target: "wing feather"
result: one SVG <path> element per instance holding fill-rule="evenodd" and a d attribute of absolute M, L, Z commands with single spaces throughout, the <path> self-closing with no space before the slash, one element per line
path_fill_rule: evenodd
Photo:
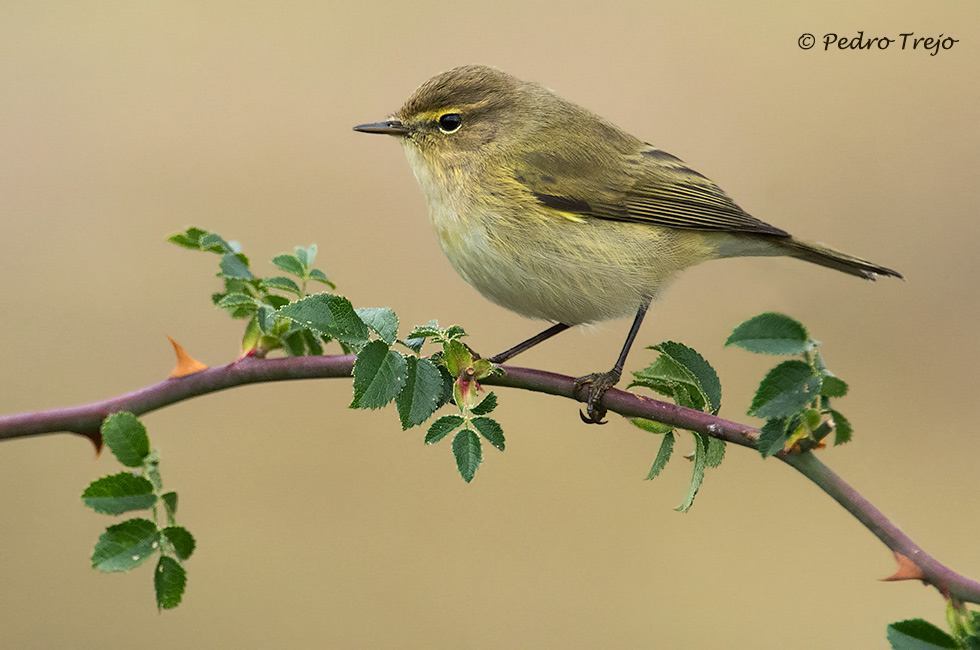
<path fill-rule="evenodd" d="M 682 229 L 743 233 L 788 238 L 788 233 L 753 217 L 740 208 L 717 185 L 670 154 L 648 145 L 639 152 L 620 159 L 622 172 L 609 172 L 615 161 L 578 156 L 571 160 L 554 152 L 529 156 L 523 161 L 533 166 L 514 173 L 515 180 L 526 187 L 542 205 L 564 212 L 597 218 L 639 223 Z"/>

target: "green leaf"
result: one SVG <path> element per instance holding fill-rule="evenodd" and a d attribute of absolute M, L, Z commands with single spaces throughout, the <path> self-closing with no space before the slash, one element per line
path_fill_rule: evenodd
<path fill-rule="evenodd" d="M 439 407 L 440 406 L 450 403 L 453 398 L 456 381 L 455 377 L 451 376 L 445 366 L 440 363 L 439 362 L 438 367 L 443 380 L 443 393 L 440 399 Z"/>
<path fill-rule="evenodd" d="M 443 391 L 443 380 L 441 372 L 431 361 L 408 355 L 405 359 L 406 365 L 406 384 L 396 398 L 396 403 L 403 430 L 416 426 L 422 423 L 439 407 Z"/>
<path fill-rule="evenodd" d="M 354 408 L 382 408 L 395 398 L 405 385 L 407 372 L 405 356 L 391 349 L 382 341 L 376 340 L 366 344 L 358 355 L 353 368 L 353 378 L 354 396 L 350 406 Z"/>
<path fill-rule="evenodd" d="M 818 394 L 820 379 L 814 375 L 810 365 L 801 360 L 790 360 L 779 364 L 768 373 L 761 383 L 753 399 L 748 414 L 765 419 L 787 417 L 801 412 Z"/>
<path fill-rule="evenodd" d="M 179 526 L 168 526 L 162 530 L 163 533 L 173 546 L 176 553 L 180 559 L 186 559 L 190 557 L 196 546 L 195 538 L 183 527 Z"/>
<path fill-rule="evenodd" d="M 476 433 L 469 429 L 465 429 L 456 434 L 452 446 L 458 469 L 462 477 L 467 483 L 471 482 L 482 460 L 482 447 L 479 438 Z"/>
<path fill-rule="evenodd" d="M 336 289 L 336 285 L 328 279 L 324 272 L 319 269 L 311 269 L 309 272 L 309 279 L 315 281 L 320 282 L 327 285 L 333 289 Z"/>
<path fill-rule="evenodd" d="M 478 416 L 487 415 L 495 409 L 497 405 L 497 399 L 494 393 L 492 391 L 487 394 L 481 402 L 471 409 L 471 413 Z"/>
<path fill-rule="evenodd" d="M 298 246 L 294 247 L 295 254 L 297 259 L 304 269 L 308 269 L 312 264 L 317 256 L 317 244 L 311 244 L 310 247 L 306 248 Z"/>
<path fill-rule="evenodd" d="M 705 462 L 707 467 L 714 468 L 720 465 L 724 458 L 727 446 L 725 441 L 708 436 L 706 436 L 706 457 Z"/>
<path fill-rule="evenodd" d="M 368 327 L 356 313 L 347 299 L 336 295 L 321 293 L 298 300 L 280 308 L 277 313 L 281 316 L 289 319 L 304 327 L 311 329 L 322 335 L 337 339 L 343 342 L 358 345 L 368 340 L 370 334 Z"/>
<path fill-rule="evenodd" d="M 447 415 L 441 417 L 433 422 L 426 435 L 424 441 L 426 445 L 435 444 L 459 427 L 463 425 L 465 421 L 463 417 L 456 415 Z"/>
<path fill-rule="evenodd" d="M 282 254 L 275 257 L 272 261 L 275 266 L 286 272 L 301 278 L 305 276 L 305 270 L 303 265 L 296 256 L 287 254 Z"/>
<path fill-rule="evenodd" d="M 179 233 L 169 236 L 167 241 L 189 249 L 200 250 L 200 239 L 209 232 L 202 229 L 192 227 L 187 229 L 184 233 Z"/>
<path fill-rule="evenodd" d="M 823 376 L 819 395 L 830 398 L 835 398 L 844 397 L 848 391 L 848 384 L 834 375 L 827 374 Z"/>
<path fill-rule="evenodd" d="M 202 251 L 218 253 L 237 253 L 241 252 L 241 247 L 236 241 L 228 242 L 218 235 L 214 233 L 207 233 L 200 239 L 199 246 Z"/>
<path fill-rule="evenodd" d="M 721 405 L 721 386 L 720 381 L 713 367 L 697 352 L 693 349 L 677 342 L 669 341 L 657 345 L 652 348 L 668 356 L 686 369 L 695 380 L 698 388 L 708 407 L 703 410 L 717 414 Z"/>
<path fill-rule="evenodd" d="M 256 312 L 255 306 L 246 306 L 242 306 L 232 307 L 227 310 L 231 318 L 236 319 L 250 319 Z"/>
<path fill-rule="evenodd" d="M 482 380 L 489 376 L 494 374 L 503 375 L 504 371 L 493 363 L 486 359 L 478 358 L 474 358 L 472 365 L 474 373 L 474 378 L 478 381 Z"/>
<path fill-rule="evenodd" d="M 152 507 L 157 498 L 154 492 L 154 486 L 147 478 L 126 472 L 104 477 L 92 482 L 82 494 L 83 503 L 97 512 L 105 514 L 116 515 L 129 511 L 146 509 Z"/>
<path fill-rule="evenodd" d="M 159 532 L 155 523 L 146 519 L 136 518 L 107 528 L 96 544 L 92 557 L 92 567 L 107 572 L 128 571 L 142 564 L 159 546 Z"/>
<path fill-rule="evenodd" d="M 852 438 L 853 429 L 852 426 L 845 416 L 836 410 L 830 408 L 829 412 L 833 421 L 835 429 L 835 438 L 834 445 L 840 445 L 849 442 Z"/>
<path fill-rule="evenodd" d="M 263 299 L 274 311 L 290 303 L 290 299 L 284 296 L 281 296 L 277 294 L 267 294 L 263 295 Z"/>
<path fill-rule="evenodd" d="M 958 643 L 961 650 L 980 650 L 980 611 L 966 609 L 962 602 L 958 602 L 954 599 L 949 599 L 946 605 L 946 622 L 952 636 Z"/>
<path fill-rule="evenodd" d="M 217 253 L 234 252 L 238 252 L 220 236 L 199 228 L 192 227 L 187 229 L 184 233 L 178 233 L 167 238 L 169 242 L 191 249 Z"/>
<path fill-rule="evenodd" d="M 764 458 L 771 456 L 783 450 L 787 437 L 788 423 L 786 419 L 778 418 L 768 420 L 763 426 L 756 446 Z"/>
<path fill-rule="evenodd" d="M 756 316 L 744 322 L 736 328 L 727 340 L 726 345 L 736 345 L 752 352 L 758 353 L 788 355 L 797 355 L 813 349 L 817 343 L 810 339 L 806 329 L 799 321 L 780 313 L 768 312 Z"/>
<path fill-rule="evenodd" d="M 161 556 L 154 573 L 154 585 L 158 609 L 171 609 L 177 607 L 180 603 L 186 587 L 186 572 L 176 559 L 166 556 Z"/>
<path fill-rule="evenodd" d="M 642 386 L 648 388 L 671 398 L 680 405 L 697 410 L 704 410 L 708 403 L 708 399 L 693 374 L 686 368 L 667 354 L 662 353 L 659 357 L 646 368 L 639 372 L 634 372 L 635 379 L 629 386 Z"/>
<path fill-rule="evenodd" d="M 277 319 L 277 311 L 269 306 L 262 305 L 258 309 L 256 313 L 258 324 L 262 332 L 267 333 L 271 332 L 282 319 Z"/>
<path fill-rule="evenodd" d="M 460 325 L 452 325 L 445 330 L 444 335 L 447 339 L 454 340 L 467 336 L 464 330 Z"/>
<path fill-rule="evenodd" d="M 301 296 L 303 292 L 297 284 L 292 279 L 280 276 L 262 279 L 261 285 L 265 290 L 274 289 L 289 292 Z"/>
<path fill-rule="evenodd" d="M 149 442 L 145 427 L 141 423 L 134 414 L 127 412 L 118 412 L 108 416 L 103 422 L 100 430 L 104 442 L 123 465 L 129 467 L 141 467 L 144 458 L 149 454 Z"/>
<path fill-rule="evenodd" d="M 248 352 L 257 348 L 263 333 L 260 324 L 260 313 L 250 319 L 246 326 L 242 341 L 242 352 Z"/>
<path fill-rule="evenodd" d="M 304 328 L 301 332 L 306 344 L 307 348 L 309 351 L 310 355 L 323 355 L 323 346 L 321 341 L 313 331 Z"/>
<path fill-rule="evenodd" d="M 422 339 L 441 336 L 443 332 L 439 327 L 437 321 L 433 319 L 427 325 L 421 326 L 417 326 L 409 333 L 407 338 L 410 339 L 420 338 Z"/>
<path fill-rule="evenodd" d="M 910 619 L 890 624 L 887 629 L 887 639 L 894 650 L 933 650 L 954 649 L 958 647 L 955 640 L 945 632 L 936 626 L 922 619 Z"/>
<path fill-rule="evenodd" d="M 362 321 L 378 334 L 378 336 L 390 346 L 396 341 L 399 322 L 395 312 L 391 309 L 386 307 L 384 308 L 361 308 L 354 310 Z"/>
<path fill-rule="evenodd" d="M 674 509 L 680 512 L 687 512 L 693 504 L 693 501 L 703 481 L 706 463 L 706 458 L 707 454 L 705 438 L 699 434 L 694 433 L 695 445 L 694 459 L 691 480 L 687 496 L 684 502 Z"/>
<path fill-rule="evenodd" d="M 254 279 L 248 265 L 248 259 L 244 254 L 238 253 L 225 253 L 222 257 L 220 265 L 221 273 L 223 277 L 231 279 L 250 280 Z"/>
<path fill-rule="evenodd" d="M 636 417 L 634 418 L 630 418 L 630 422 L 642 430 L 656 434 L 665 434 L 674 431 L 675 426 L 666 424 L 643 418 Z"/>
<path fill-rule="evenodd" d="M 658 476 L 667 464 L 672 454 L 674 446 L 674 434 L 667 432 L 664 436 L 653 464 L 645 480 L 651 480 Z"/>
<path fill-rule="evenodd" d="M 959 627 L 953 628 L 956 631 L 962 628 L 962 640 L 970 650 L 980 650 L 980 611 L 973 610 L 969 610 L 964 613 L 964 619 Z M 954 633 L 959 634 L 959 632 Z"/>
<path fill-rule="evenodd" d="M 290 356 L 304 356 L 306 352 L 306 342 L 301 330 L 297 330 L 282 338 L 286 350 Z"/>
<path fill-rule="evenodd" d="M 401 343 L 417 354 L 419 354 L 425 342 L 425 338 L 406 338 L 405 340 L 401 341 Z"/>
<path fill-rule="evenodd" d="M 178 501 L 178 496 L 176 492 L 172 491 L 164 494 L 160 497 L 164 505 L 166 513 L 168 524 L 173 524 L 177 509 Z"/>
<path fill-rule="evenodd" d="M 468 367 L 473 363 L 473 359 L 472 355 L 465 345 L 457 340 L 449 340 L 444 345 L 443 362 L 451 374 L 455 377 L 459 375 L 461 371 Z"/>
<path fill-rule="evenodd" d="M 217 307 L 226 308 L 246 305 L 247 306 L 256 307 L 258 303 L 252 296 L 241 293 L 228 293 L 217 302 Z"/>
<path fill-rule="evenodd" d="M 812 430 L 818 428 L 823 419 L 823 416 L 821 412 L 815 409 L 810 408 L 805 410 L 800 414 L 802 423 L 808 428 Z"/>
<path fill-rule="evenodd" d="M 497 421 L 488 417 L 478 417 L 472 420 L 472 424 L 483 437 L 495 447 L 501 451 L 505 450 L 505 438 L 501 427 Z"/>

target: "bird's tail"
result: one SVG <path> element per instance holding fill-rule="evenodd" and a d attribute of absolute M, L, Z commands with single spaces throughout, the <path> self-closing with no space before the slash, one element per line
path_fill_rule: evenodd
<path fill-rule="evenodd" d="M 803 260 L 873 281 L 876 276 L 887 276 L 899 278 L 904 278 L 901 274 L 893 270 L 853 256 L 842 253 L 819 244 L 791 239 L 779 242 L 788 256 Z"/>

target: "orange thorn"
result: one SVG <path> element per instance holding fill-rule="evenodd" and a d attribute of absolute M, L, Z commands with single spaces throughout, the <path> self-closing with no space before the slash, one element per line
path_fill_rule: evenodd
<path fill-rule="evenodd" d="M 898 565 L 898 570 L 893 575 L 879 580 L 884 581 L 920 580 L 924 583 L 927 583 L 927 578 L 919 566 L 914 563 L 911 559 L 897 552 L 893 552 Z"/>
<path fill-rule="evenodd" d="M 181 345 L 168 336 L 168 340 L 170 341 L 174 348 L 177 359 L 177 365 L 169 376 L 172 378 L 180 377 L 198 372 L 207 369 L 208 366 L 196 360 L 187 353 Z"/>

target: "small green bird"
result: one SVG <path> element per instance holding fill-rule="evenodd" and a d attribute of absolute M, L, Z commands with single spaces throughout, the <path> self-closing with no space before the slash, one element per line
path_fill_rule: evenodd
<path fill-rule="evenodd" d="M 353 127 L 356 131 L 393 135 L 401 142 L 428 204 L 430 218 L 445 254 L 458 273 L 488 299 L 523 316 L 555 322 L 548 330 L 490 359 L 498 364 L 571 326 L 633 315 L 635 320 L 613 369 L 578 378 L 578 388 L 588 385 L 586 422 L 603 423 L 602 395 L 619 381 L 628 353 L 650 303 L 680 270 L 707 260 L 747 256 L 790 256 L 870 280 L 878 275 L 902 277 L 894 270 L 802 240 L 747 214 L 715 184 L 671 154 L 650 145 L 536 83 L 523 81 L 491 67 L 471 65 L 456 68 L 427 80 L 388 121 Z"/>

